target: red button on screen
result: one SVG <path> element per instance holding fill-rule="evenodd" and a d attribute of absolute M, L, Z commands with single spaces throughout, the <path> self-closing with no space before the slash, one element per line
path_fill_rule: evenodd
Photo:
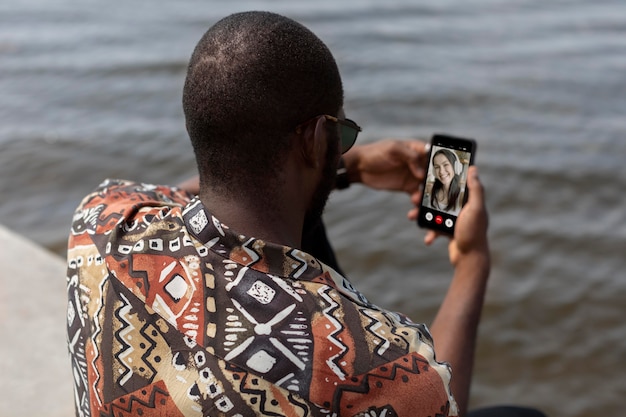
<path fill-rule="evenodd" d="M 439 215 L 435 217 L 435 221 L 437 224 L 441 224 L 443 223 L 443 219 L 441 215 L 440 217 Z"/>

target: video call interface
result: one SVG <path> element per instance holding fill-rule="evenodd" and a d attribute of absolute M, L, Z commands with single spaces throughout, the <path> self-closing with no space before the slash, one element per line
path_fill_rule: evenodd
<path fill-rule="evenodd" d="M 421 215 L 427 224 L 432 222 L 434 226 L 452 232 L 458 215 L 465 200 L 467 173 L 471 158 L 471 146 L 462 143 L 453 145 L 445 142 L 435 140 L 432 147 L 423 198 Z"/>

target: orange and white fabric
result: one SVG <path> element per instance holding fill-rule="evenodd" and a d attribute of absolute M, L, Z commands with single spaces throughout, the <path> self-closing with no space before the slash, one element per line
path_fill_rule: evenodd
<path fill-rule="evenodd" d="M 212 216 L 199 200 L 178 189 L 110 179 L 85 198 L 75 213 L 68 248 L 68 341 L 74 377 L 77 416 L 399 416 L 419 417 L 457 415 L 456 405 L 449 391 L 450 367 L 435 360 L 431 337 L 426 327 L 369 303 L 346 279 L 305 252 L 239 234 Z"/>

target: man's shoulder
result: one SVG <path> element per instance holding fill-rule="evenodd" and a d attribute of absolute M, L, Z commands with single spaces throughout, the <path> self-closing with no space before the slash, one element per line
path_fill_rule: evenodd
<path fill-rule="evenodd" d="M 172 186 L 151 184 L 147 183 L 130 181 L 121 179 L 106 179 L 84 198 L 79 205 L 78 210 L 90 207 L 101 205 L 120 207 L 140 205 L 143 206 L 158 206 L 165 205 L 169 206 L 184 205 L 188 204 L 193 196 L 183 190 Z"/>
<path fill-rule="evenodd" d="M 102 234 L 123 223 L 131 223 L 135 221 L 145 221 L 156 216 L 160 217 L 171 212 L 180 212 L 189 202 L 193 196 L 183 190 L 170 186 L 150 184 L 118 179 L 107 179 L 97 187 L 83 199 L 75 211 L 72 222 L 71 234 L 75 236 L 85 233 L 92 234 Z"/>

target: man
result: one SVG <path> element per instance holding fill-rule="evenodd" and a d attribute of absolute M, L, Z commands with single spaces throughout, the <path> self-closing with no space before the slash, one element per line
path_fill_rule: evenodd
<path fill-rule="evenodd" d="M 315 229 L 333 185 L 341 153 L 352 145 L 360 128 L 344 117 L 342 84 L 336 64 L 326 46 L 306 28 L 283 16 L 262 12 L 233 14 L 214 25 L 198 43 L 189 65 L 183 96 L 187 129 L 193 145 L 199 172 L 198 197 L 176 188 L 109 180 L 84 199 L 75 214 L 68 249 L 68 339 L 75 379 L 77 415 L 144 416 L 392 416 L 464 415 L 467 405 L 476 333 L 490 266 L 483 191 L 474 168 L 469 171 L 470 199 L 458 218 L 455 238 L 449 241 L 450 259 L 455 269 L 450 288 L 430 329 L 401 315 L 374 306 L 339 273 L 304 250 L 303 234 Z M 423 144 L 389 141 L 352 149 L 343 160 L 350 178 L 377 188 L 406 190 L 418 204 Z M 428 232 L 425 243 L 431 244 L 437 234 Z M 415 208 L 408 216 L 415 220 Z"/>

